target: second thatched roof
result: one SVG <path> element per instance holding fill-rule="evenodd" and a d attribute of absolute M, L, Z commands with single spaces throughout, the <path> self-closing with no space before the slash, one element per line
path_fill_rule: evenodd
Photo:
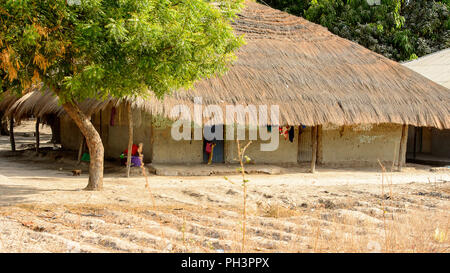
<path fill-rule="evenodd" d="M 279 105 L 281 124 L 302 125 L 334 124 L 338 125 L 392 123 L 443 128 L 450 128 L 450 90 L 401 65 L 348 40 L 339 37 L 331 33 L 325 28 L 298 17 L 252 2 L 247 2 L 246 7 L 239 15 L 233 26 L 237 34 L 243 34 L 247 43 L 237 53 L 237 60 L 225 75 L 201 81 L 195 85 L 195 89 L 177 91 L 160 101 L 152 97 L 148 100 L 132 99 L 133 106 L 142 110 L 169 117 L 172 107 L 179 104 L 185 104 L 192 109 L 195 97 L 202 97 L 204 105 L 269 105 Z M 34 98 L 35 102 L 43 103 L 31 112 L 41 115 L 51 112 L 60 114 L 64 111 L 57 105 L 56 100 L 41 100 Z M 85 111 L 94 112 L 104 108 L 107 103 L 117 103 L 121 101 L 112 100 L 102 103 L 89 100 L 83 103 Z M 30 113 L 30 108 L 22 101 L 22 107 L 16 102 L 13 113 Z M 40 92 L 29 97 L 42 95 Z"/>

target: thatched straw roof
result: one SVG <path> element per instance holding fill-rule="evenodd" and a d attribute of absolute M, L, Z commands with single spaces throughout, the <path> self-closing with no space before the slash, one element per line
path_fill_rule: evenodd
<path fill-rule="evenodd" d="M 281 124 L 300 125 L 334 124 L 338 125 L 391 123 L 450 128 L 450 90 L 401 65 L 369 50 L 357 44 L 334 35 L 325 28 L 298 17 L 252 2 L 247 2 L 247 6 L 233 24 L 237 34 L 244 34 L 247 43 L 237 53 L 238 59 L 225 75 L 202 81 L 196 84 L 193 90 L 175 92 L 161 101 L 154 98 L 133 100 L 133 105 L 149 112 L 170 116 L 171 107 L 183 103 L 192 109 L 195 97 L 203 97 L 203 105 L 216 104 L 223 107 L 228 104 L 259 105 L 280 105 Z M 105 103 L 100 104 L 87 101 L 83 103 L 84 107 L 92 112 L 104 107 Z M 54 100 L 48 100 L 44 103 L 53 103 Z M 108 102 L 119 103 L 112 100 Z M 15 110 L 19 112 L 20 106 Z"/>
<path fill-rule="evenodd" d="M 50 114 L 53 111 L 60 108 L 58 105 L 58 97 L 53 96 L 51 92 L 41 92 L 37 89 L 36 91 L 27 93 L 15 101 L 7 111 L 6 114 L 9 115 L 13 115 L 16 120 L 20 120 L 28 117 L 32 115 L 36 117 L 40 117 L 46 114 Z"/>
<path fill-rule="evenodd" d="M 10 93 L 12 92 L 8 91 L 5 91 L 7 92 L 3 92 L 0 96 L 0 112 L 2 112 L 5 114 L 18 99 L 18 97 Z"/>
<path fill-rule="evenodd" d="M 43 89 L 41 85 L 33 88 L 27 93 L 19 98 L 14 100 L 6 110 L 6 115 L 13 116 L 17 120 L 25 119 L 31 116 L 38 117 L 43 117 L 47 115 L 61 115 L 65 113 L 63 107 L 59 104 L 58 97 L 54 93 L 47 89 Z M 107 104 L 112 102 L 114 100 L 100 101 L 89 99 L 80 104 L 82 110 L 89 115 L 104 108 Z M 12 100 L 15 95 L 5 95 L 6 100 Z M 1 104 L 0 105 L 0 109 L 4 109 Z"/>

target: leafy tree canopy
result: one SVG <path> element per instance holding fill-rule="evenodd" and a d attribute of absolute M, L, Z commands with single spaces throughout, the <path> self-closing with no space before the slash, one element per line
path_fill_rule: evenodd
<path fill-rule="evenodd" d="M 57 94 L 66 112 L 79 128 L 86 140 L 90 155 L 89 180 L 86 190 L 100 190 L 103 186 L 103 172 L 104 150 L 101 138 L 89 118 L 80 109 L 77 102 L 89 98 L 103 99 L 109 96 L 120 97 L 146 96 L 152 90 L 159 98 L 172 90 L 191 87 L 195 81 L 224 71 L 228 64 L 235 58 L 234 52 L 243 42 L 242 37 L 236 37 L 229 23 L 242 4 L 242 0 L 34 0 L 0 0 L 0 72 L 2 88 L 9 88 L 19 93 L 31 86 L 42 82 L 51 90 Z"/>
<path fill-rule="evenodd" d="M 421 0 L 319 0 L 261 0 L 260 2 L 269 4 L 273 7 L 305 18 L 326 27 L 335 34 L 358 43 L 393 60 L 400 61 L 412 59 L 450 47 L 450 0 L 435 1 Z"/>
<path fill-rule="evenodd" d="M 189 88 L 196 80 L 224 71 L 234 56 L 234 52 L 243 42 L 242 38 L 235 36 L 229 23 L 242 4 L 241 0 L 206 1 L 202 0 L 0 0 L 0 61 L 1 85 L 12 87 L 19 92 L 36 83 L 43 82 L 58 94 L 62 101 L 80 101 L 86 98 L 121 97 L 125 96 L 146 95 L 149 89 L 159 96 L 181 87 Z"/>

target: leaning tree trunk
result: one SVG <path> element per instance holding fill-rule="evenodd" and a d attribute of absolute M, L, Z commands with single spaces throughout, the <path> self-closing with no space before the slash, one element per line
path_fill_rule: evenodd
<path fill-rule="evenodd" d="M 73 120 L 79 128 L 84 136 L 89 150 L 90 156 L 89 177 L 89 181 L 87 186 L 84 190 L 101 190 L 103 187 L 104 154 L 104 149 L 101 138 L 91 121 L 89 117 L 84 114 L 76 103 L 64 103 L 62 106 L 68 114 Z"/>

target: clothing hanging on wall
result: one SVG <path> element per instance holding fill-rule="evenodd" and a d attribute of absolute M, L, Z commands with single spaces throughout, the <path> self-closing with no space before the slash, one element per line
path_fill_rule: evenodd
<path fill-rule="evenodd" d="M 289 141 L 292 142 L 293 142 L 294 138 L 294 134 L 295 130 L 294 131 L 294 126 L 291 126 L 289 132 Z"/>
<path fill-rule="evenodd" d="M 294 128 L 291 126 L 282 126 L 284 127 L 279 127 L 279 129 L 280 135 L 284 136 L 285 140 L 291 139 L 290 138 L 290 132 L 291 128 Z"/>
<path fill-rule="evenodd" d="M 206 153 L 210 154 L 212 151 L 212 142 L 207 142 L 206 145 L 205 149 Z"/>
<path fill-rule="evenodd" d="M 300 136 L 303 132 L 303 128 L 304 129 L 307 127 L 305 125 L 300 124 L 299 129 L 299 134 Z"/>

